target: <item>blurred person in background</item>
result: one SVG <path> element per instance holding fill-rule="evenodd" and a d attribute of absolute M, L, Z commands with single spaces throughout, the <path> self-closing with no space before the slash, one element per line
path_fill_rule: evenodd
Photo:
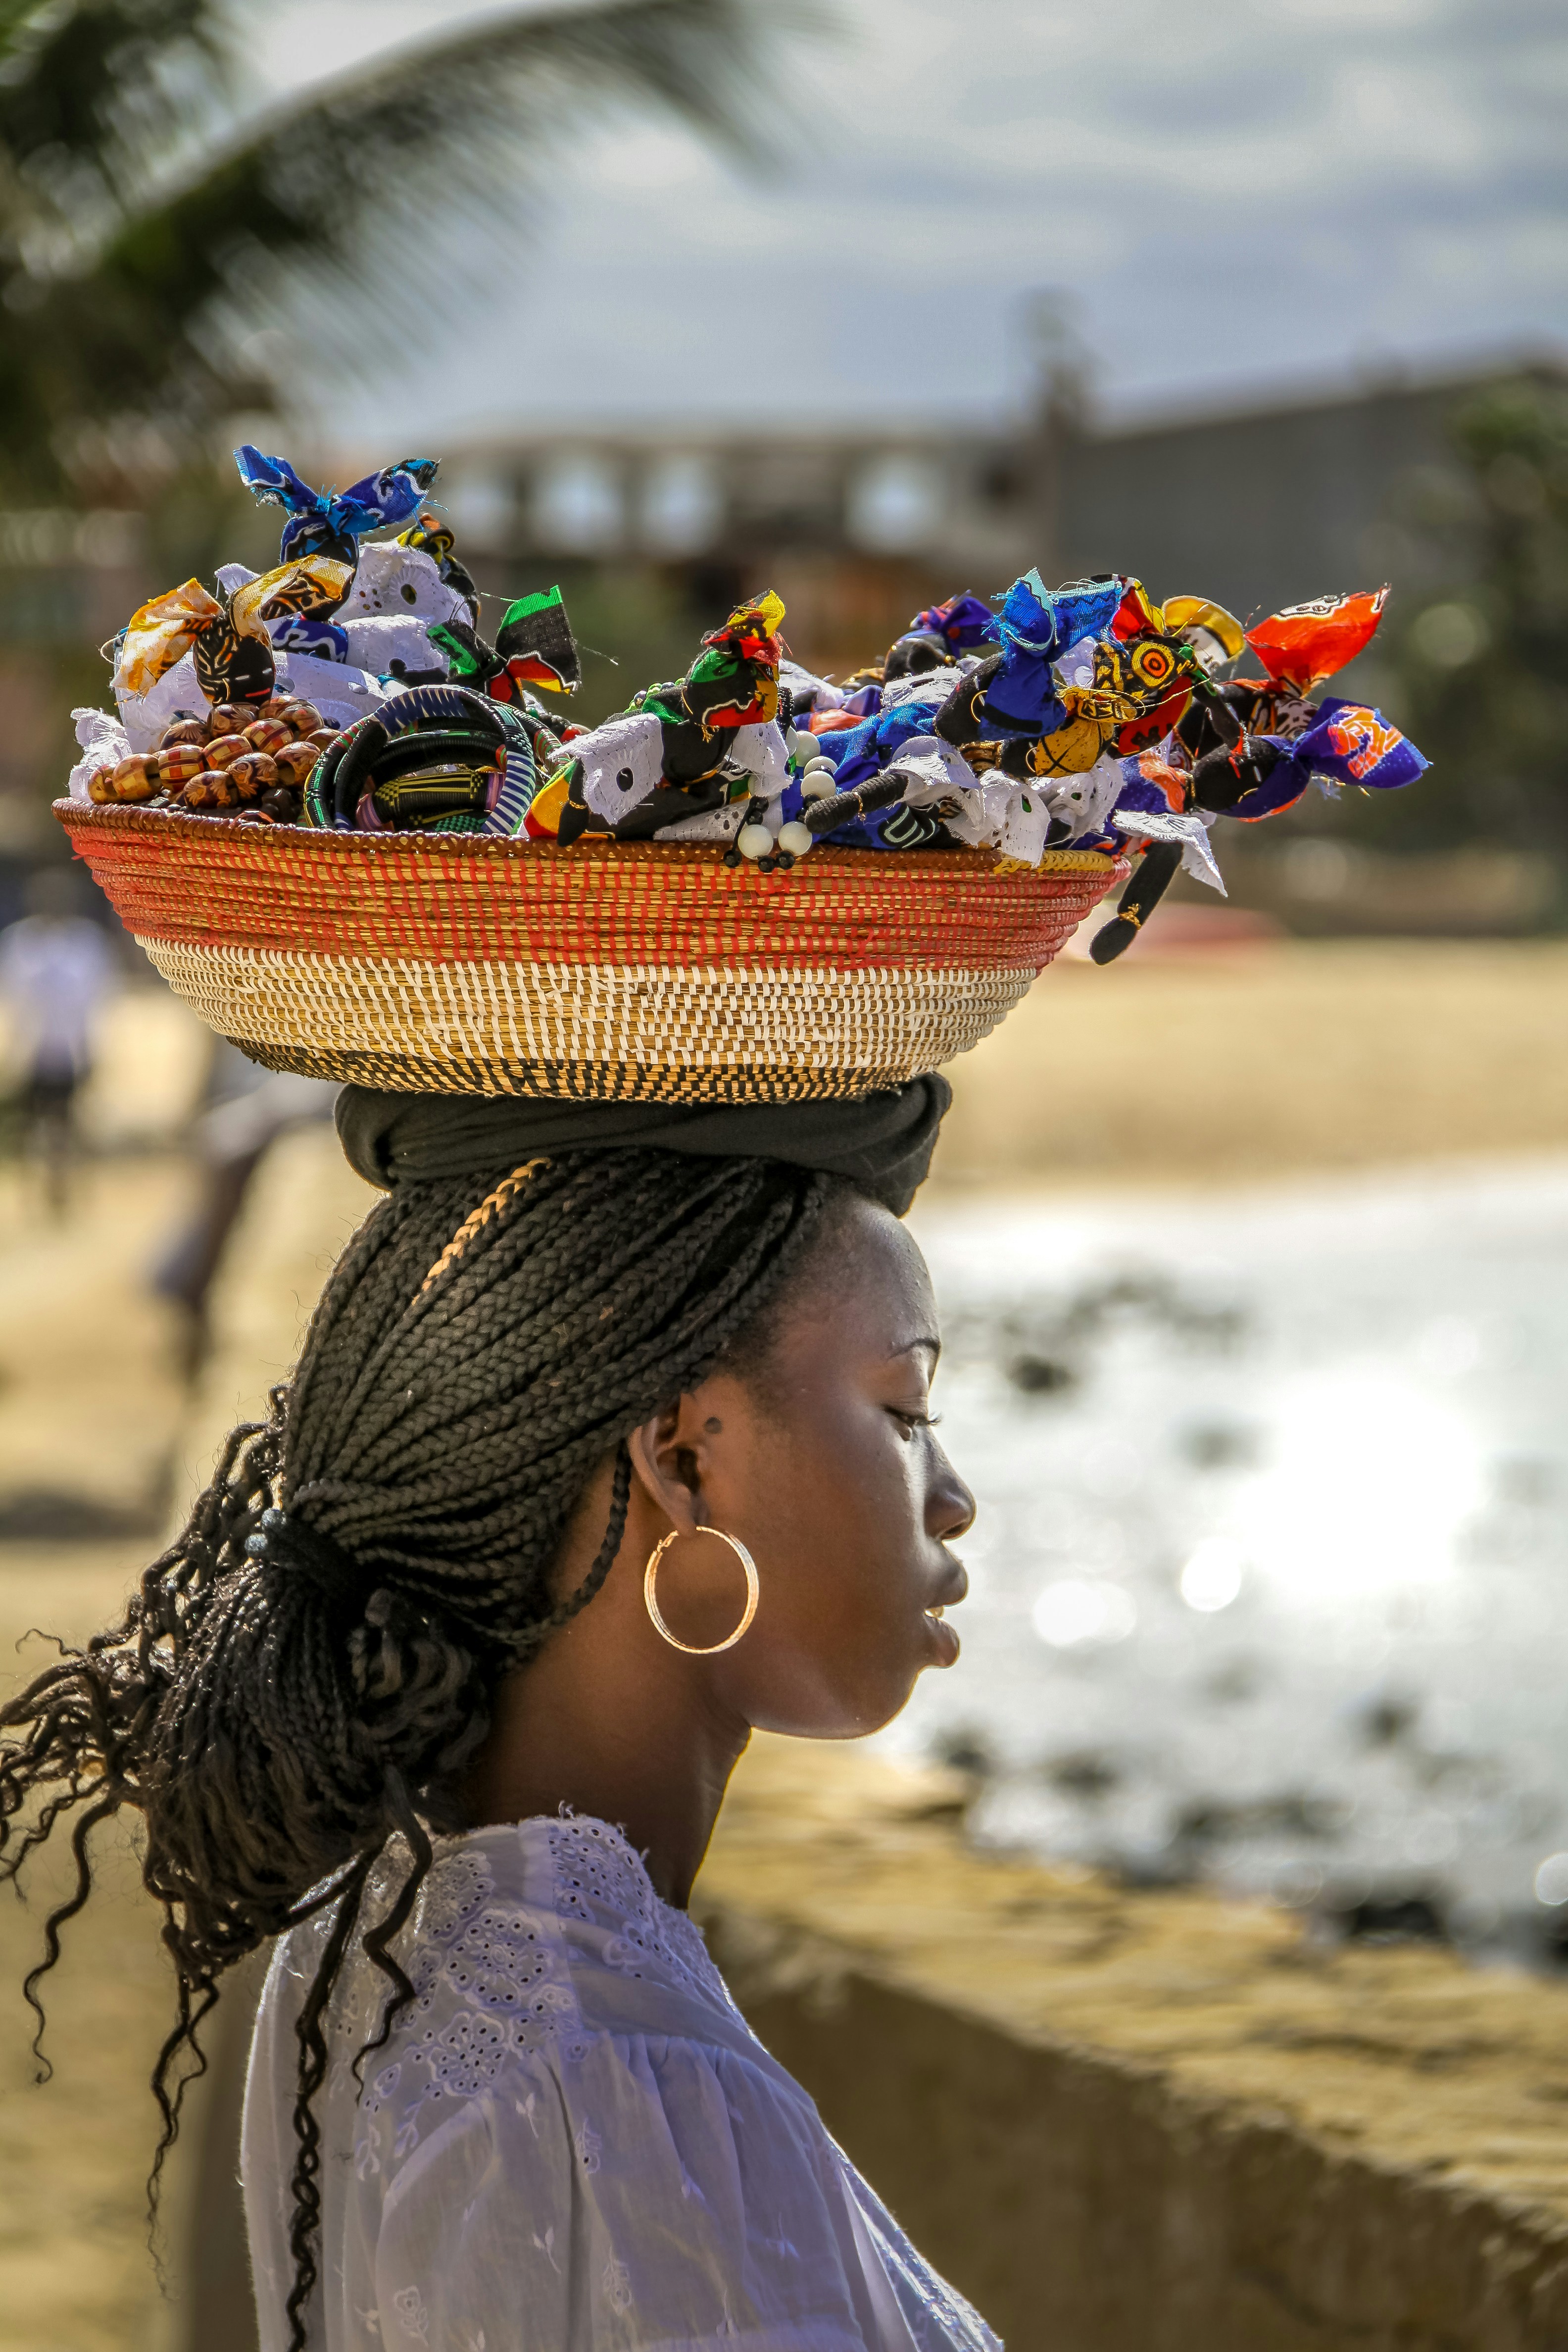
<path fill-rule="evenodd" d="M 195 1200 L 153 1265 L 151 1285 L 157 1295 L 176 1304 L 186 1318 L 184 1367 L 188 1377 L 195 1375 L 207 1349 L 211 1288 L 257 1173 L 274 1140 L 298 1128 L 331 1119 L 339 1091 L 334 1082 L 271 1071 L 249 1060 L 236 1046 L 217 1039 L 200 1108 L 187 1138 L 200 1171 Z"/>
<path fill-rule="evenodd" d="M 68 1205 L 69 1168 L 76 1146 L 76 1105 L 79 1087 L 91 1072 L 95 1025 L 104 1003 L 119 988 L 121 973 L 111 944 L 101 927 L 81 912 L 77 877 L 69 868 L 47 867 L 34 876 L 26 895 L 27 913 L 0 934 L 0 999 L 12 1028 L 15 1055 L 22 1074 L 19 1093 L 25 1150 L 37 1154 L 43 1167 L 47 1202 L 55 1216 L 63 1215 Z"/>

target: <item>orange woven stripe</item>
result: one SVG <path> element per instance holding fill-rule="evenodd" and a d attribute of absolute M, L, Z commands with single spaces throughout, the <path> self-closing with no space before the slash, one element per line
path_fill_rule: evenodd
<path fill-rule="evenodd" d="M 727 867 L 716 849 L 684 845 L 581 843 L 573 847 L 460 837 L 335 835 L 62 802 L 56 812 L 131 931 L 143 939 L 340 956 L 410 956 L 453 963 L 653 964 L 690 968 L 802 964 L 851 971 L 871 968 L 1001 970 L 1044 966 L 1063 937 L 1128 870 L 1124 862 L 1089 856 L 1058 856 L 1041 870 L 999 875 L 988 855 L 958 849 L 905 855 L 818 849 L 787 874 Z"/>

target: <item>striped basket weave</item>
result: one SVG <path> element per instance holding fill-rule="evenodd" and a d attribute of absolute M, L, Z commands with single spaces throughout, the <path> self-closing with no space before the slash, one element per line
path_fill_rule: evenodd
<path fill-rule="evenodd" d="M 723 1103 L 858 1096 L 896 1086 L 973 1045 L 1006 1014 L 1082 919 L 1129 868 L 1094 853 L 1048 853 L 1041 868 L 1000 871 L 989 855 L 958 849 L 905 855 L 817 849 L 787 874 L 728 867 L 712 847 L 584 840 L 571 847 L 497 838 L 328 833 L 61 801 L 55 810 L 131 932 L 179 995 L 249 1056 L 275 1068 L 403 1090 Z"/>

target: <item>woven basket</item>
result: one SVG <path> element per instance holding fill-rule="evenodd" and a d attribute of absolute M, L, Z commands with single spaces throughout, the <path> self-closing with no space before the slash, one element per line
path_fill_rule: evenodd
<path fill-rule="evenodd" d="M 729 867 L 712 847 L 583 840 L 570 848 L 500 838 L 331 833 L 61 801 L 55 810 L 128 928 L 176 992 L 251 1058 L 278 1069 L 405 1090 L 721 1103 L 858 1096 L 895 1086 L 973 1045 L 1005 1016 L 1083 918 L 1129 868 L 1095 853 L 1049 853 L 1040 868 L 1000 871 L 989 855 L 958 849 L 905 855 L 817 849 L 787 874 Z"/>

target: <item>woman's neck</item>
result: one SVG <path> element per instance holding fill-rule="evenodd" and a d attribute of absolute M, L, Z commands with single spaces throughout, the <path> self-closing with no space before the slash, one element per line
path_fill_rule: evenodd
<path fill-rule="evenodd" d="M 500 1690 L 490 1735 L 463 1785 L 463 1813 L 472 1826 L 558 1813 L 563 1807 L 620 1826 L 632 1846 L 645 1855 L 651 1883 L 662 1899 L 683 1909 L 707 1849 L 729 1779 L 749 1738 L 748 1727 L 693 1720 L 688 1694 L 672 1717 L 663 1717 L 646 1691 L 617 1690 L 598 1659 L 591 1684 L 572 1671 L 570 1627 L 531 1666 L 506 1678 Z"/>
<path fill-rule="evenodd" d="M 471 1827 L 557 1813 L 563 1807 L 616 1824 L 645 1858 L 654 1889 L 665 1901 L 683 1909 L 705 1853 L 730 1777 L 750 1738 L 749 1725 L 715 1704 L 690 1662 L 668 1650 L 650 1661 L 644 1620 L 634 1641 L 623 1615 L 641 1618 L 640 1560 L 619 1560 L 593 1602 L 550 1640 L 535 1659 L 501 1681 L 489 1735 L 458 1790 L 461 1814 Z"/>

